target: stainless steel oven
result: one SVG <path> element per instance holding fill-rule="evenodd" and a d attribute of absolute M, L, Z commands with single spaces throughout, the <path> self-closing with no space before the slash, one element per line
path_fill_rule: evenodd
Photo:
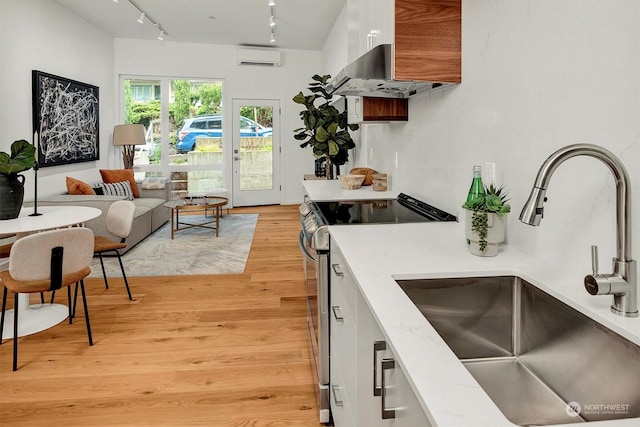
<path fill-rule="evenodd" d="M 329 382 L 329 336 L 328 331 L 329 323 L 328 310 L 329 302 L 328 298 L 329 250 L 318 249 L 318 244 L 314 239 L 314 233 L 323 234 L 328 238 L 328 234 L 325 226 L 321 228 L 316 224 L 311 223 L 313 216 L 307 203 L 300 206 L 302 227 L 299 238 L 299 243 L 302 254 L 305 278 L 307 309 L 307 322 L 310 344 L 310 348 L 316 382 L 316 395 L 319 411 L 320 422 L 330 423 Z"/>
<path fill-rule="evenodd" d="M 299 206 L 301 225 L 299 243 L 304 259 L 306 294 L 308 312 L 307 316 L 310 345 L 314 367 L 314 374 L 317 381 L 316 391 L 320 422 L 327 423 L 331 421 L 329 397 L 330 343 L 329 318 L 330 272 L 329 273 L 330 247 L 328 226 L 337 225 L 380 224 L 444 221 L 455 221 L 456 217 L 418 200 L 401 193 L 397 199 L 345 201 L 308 201 Z"/>

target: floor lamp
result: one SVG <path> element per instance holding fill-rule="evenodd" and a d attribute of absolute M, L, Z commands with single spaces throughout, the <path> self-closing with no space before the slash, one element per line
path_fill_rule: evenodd
<path fill-rule="evenodd" d="M 123 124 L 114 126 L 113 139 L 113 146 L 123 146 L 123 161 L 125 169 L 132 169 L 133 167 L 135 153 L 134 148 L 135 145 L 146 145 L 144 126 L 141 124 Z"/>

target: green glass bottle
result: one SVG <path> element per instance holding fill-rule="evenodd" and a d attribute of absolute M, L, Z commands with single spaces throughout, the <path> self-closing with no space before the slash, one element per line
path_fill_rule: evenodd
<path fill-rule="evenodd" d="M 481 166 L 475 165 L 473 168 L 473 180 L 471 186 L 469 190 L 467 199 L 466 201 L 467 205 L 473 205 L 484 200 L 485 196 L 485 191 L 481 176 Z"/>

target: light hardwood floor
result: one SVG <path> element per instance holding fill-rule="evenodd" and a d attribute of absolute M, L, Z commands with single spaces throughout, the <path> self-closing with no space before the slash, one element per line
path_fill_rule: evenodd
<path fill-rule="evenodd" d="M 245 273 L 229 275 L 130 278 L 130 284 L 135 301 L 128 301 L 122 279 L 110 279 L 110 290 L 105 290 L 102 279 L 87 279 L 89 311 L 95 344 L 89 348 L 81 307 L 72 325 L 64 322 L 46 331 L 19 339 L 19 371 L 11 372 L 12 340 L 6 340 L 0 347 L 0 425 L 5 426 L 235 426 L 252 427 L 319 426 L 307 336 L 302 260 L 297 244 L 299 226 L 297 205 L 233 209 L 232 213 L 260 213 Z"/>

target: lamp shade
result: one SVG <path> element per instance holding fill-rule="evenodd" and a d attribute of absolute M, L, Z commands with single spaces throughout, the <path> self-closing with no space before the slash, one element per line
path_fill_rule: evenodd
<path fill-rule="evenodd" d="M 123 124 L 114 126 L 113 139 L 113 146 L 139 145 L 145 145 L 146 143 L 144 130 L 144 126 L 141 124 Z"/>

